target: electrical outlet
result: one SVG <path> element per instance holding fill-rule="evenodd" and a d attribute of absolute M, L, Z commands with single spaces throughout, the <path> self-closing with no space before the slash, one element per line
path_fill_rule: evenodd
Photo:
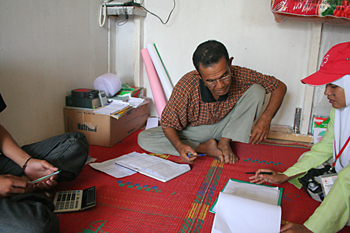
<path fill-rule="evenodd" d="M 114 6 L 125 6 L 130 4 L 134 2 L 133 0 L 113 0 L 115 1 L 111 1 L 107 3 L 106 4 L 106 5 L 111 7 Z"/>

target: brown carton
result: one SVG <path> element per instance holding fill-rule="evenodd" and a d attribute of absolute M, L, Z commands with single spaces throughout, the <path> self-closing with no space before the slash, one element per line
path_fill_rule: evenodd
<path fill-rule="evenodd" d="M 88 140 L 89 144 L 101 146 L 111 147 L 145 125 L 149 115 L 148 108 L 148 104 L 144 104 L 127 112 L 118 119 L 114 116 L 96 113 L 91 110 L 86 110 L 64 107 L 65 131 L 70 132 L 76 131 L 84 133 Z"/>

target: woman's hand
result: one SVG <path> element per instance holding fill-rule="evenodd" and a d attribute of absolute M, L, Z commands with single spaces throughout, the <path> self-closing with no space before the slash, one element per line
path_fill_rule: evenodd
<path fill-rule="evenodd" d="M 303 225 L 292 223 L 288 223 L 288 224 L 282 227 L 280 232 L 291 233 L 312 233 L 312 231 L 311 231 Z"/>
<path fill-rule="evenodd" d="M 289 178 L 289 177 L 283 174 L 280 174 L 270 169 L 258 169 L 255 173 L 255 175 L 250 177 L 249 178 L 252 183 L 262 184 L 266 182 L 268 183 L 279 184 L 280 184 L 288 180 Z M 267 174 L 260 174 L 263 172 L 268 172 L 272 173 L 271 175 Z"/>

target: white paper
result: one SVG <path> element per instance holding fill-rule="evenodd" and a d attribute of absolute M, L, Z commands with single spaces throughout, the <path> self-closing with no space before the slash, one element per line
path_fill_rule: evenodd
<path fill-rule="evenodd" d="M 116 163 L 120 165 L 131 169 L 139 172 L 140 173 L 151 177 L 164 182 L 168 181 L 186 172 L 190 171 L 190 166 L 187 164 L 180 164 L 154 156 L 143 153 L 132 152 L 132 153 L 127 154 L 117 158 Z"/>
<path fill-rule="evenodd" d="M 145 100 L 145 99 L 133 97 L 130 97 L 128 100 L 128 102 L 130 105 L 131 106 L 134 108 L 136 108 L 140 106 Z"/>
<path fill-rule="evenodd" d="M 136 173 L 136 172 L 124 167 L 118 166 L 115 162 L 117 158 L 113 158 L 115 159 L 108 160 L 100 163 L 90 163 L 89 165 L 93 168 L 100 171 L 110 175 L 116 178 L 120 178 L 132 175 Z"/>
<path fill-rule="evenodd" d="M 108 105 L 104 107 L 94 110 L 95 113 L 106 114 L 106 115 L 110 115 L 118 111 L 121 111 L 125 109 L 129 106 L 129 103 L 123 102 L 115 102 L 113 101 Z"/>
<path fill-rule="evenodd" d="M 219 233 L 229 233 L 233 232 L 246 233 L 256 232 L 263 233 L 276 233 L 280 232 L 281 214 L 281 207 L 276 205 L 267 204 L 259 201 L 252 200 L 237 196 L 224 193 L 220 193 L 217 205 L 217 211 L 213 223 L 212 232 Z"/>
<path fill-rule="evenodd" d="M 85 165 L 88 164 L 95 162 L 97 159 L 95 158 L 93 158 L 90 156 L 89 155 L 86 161 Z"/>
<path fill-rule="evenodd" d="M 146 130 L 152 128 L 157 127 L 159 123 L 159 118 L 157 117 L 149 117 L 147 121 L 146 128 Z"/>
<path fill-rule="evenodd" d="M 246 183 L 238 182 L 233 180 L 229 180 L 223 191 L 223 193 L 238 196 L 257 201 L 267 203 L 267 204 L 278 205 L 279 197 L 279 191 L 278 187 L 267 187 L 262 185 L 258 185 L 250 183 Z M 216 212 L 216 206 L 214 206 L 212 211 Z"/>
<path fill-rule="evenodd" d="M 229 180 L 228 184 L 225 186 L 224 193 L 225 193 L 242 197 L 274 205 L 278 205 L 279 197 L 279 191 L 278 187 L 268 187 L 251 183 L 247 183 L 239 182 L 233 180 Z"/>

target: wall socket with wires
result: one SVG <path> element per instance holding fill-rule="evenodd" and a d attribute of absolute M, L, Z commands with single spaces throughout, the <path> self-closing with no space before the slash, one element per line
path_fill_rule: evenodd
<path fill-rule="evenodd" d="M 116 6 L 133 6 L 134 4 L 134 0 L 115 0 L 111 1 L 107 0 L 104 0 L 106 4 L 106 6 L 111 6 L 109 7 Z"/>

